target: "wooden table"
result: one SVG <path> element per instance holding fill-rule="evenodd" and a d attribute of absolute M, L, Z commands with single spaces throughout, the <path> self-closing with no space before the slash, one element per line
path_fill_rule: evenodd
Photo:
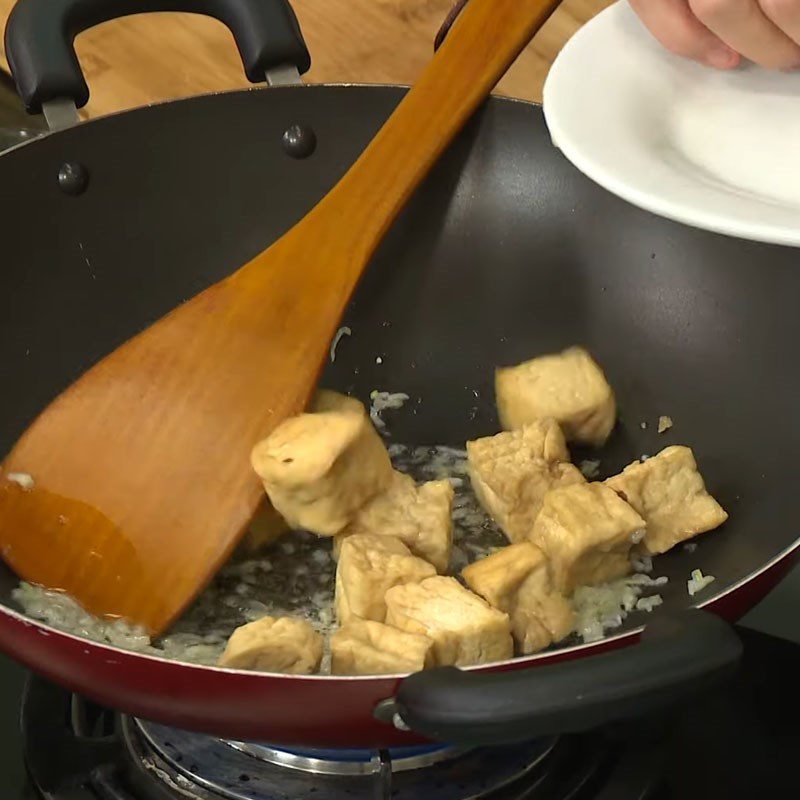
<path fill-rule="evenodd" d="M 131 107 L 193 94 L 237 88 L 248 85 L 229 31 L 216 21 L 193 15 L 164 13 L 136 16 L 104 24 L 79 35 L 75 45 L 92 94 L 85 113 L 92 117 Z M 412 83 L 432 53 L 433 36 L 454 0 L 292 0 L 312 55 L 313 65 L 306 78 L 307 82 Z M 584 23 L 612 0 L 566 0 L 499 85 L 498 92 L 520 98 L 539 100 L 546 72 L 562 45 Z M 0 19 L 4 25 L 15 0 L 0 0 Z"/>

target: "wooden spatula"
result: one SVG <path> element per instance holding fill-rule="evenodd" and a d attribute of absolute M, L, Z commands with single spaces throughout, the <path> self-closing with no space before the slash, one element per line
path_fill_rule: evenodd
<path fill-rule="evenodd" d="M 262 498 L 262 490 L 248 463 L 253 444 L 307 403 L 347 301 L 378 243 L 414 189 L 557 4 L 556 0 L 469 0 L 431 64 L 342 181 L 291 231 L 244 267 L 183 305 L 105 358 L 54 401 L 23 436 L 0 468 L 0 546 L 3 558 L 25 580 L 68 592 L 93 614 L 123 617 L 159 634 L 178 616 L 229 556 Z"/>

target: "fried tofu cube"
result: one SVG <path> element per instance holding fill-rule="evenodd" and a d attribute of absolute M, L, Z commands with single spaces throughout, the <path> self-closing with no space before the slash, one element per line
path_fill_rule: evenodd
<path fill-rule="evenodd" d="M 519 542 L 529 537 L 546 493 L 555 488 L 585 482 L 585 478 L 577 467 L 565 461 L 569 456 L 563 435 L 557 422 L 551 418 L 532 421 L 519 429 L 468 442 L 467 447 L 469 473 L 474 492 L 485 511 L 496 521 L 511 542 Z"/>
<path fill-rule="evenodd" d="M 357 512 L 353 520 L 335 541 L 334 549 L 338 550 L 344 537 L 362 533 L 393 536 L 401 540 L 413 554 L 433 564 L 438 572 L 445 572 L 449 563 L 452 546 L 452 523 L 451 514 L 454 492 L 451 483 L 447 480 L 431 481 L 418 486 L 410 476 L 395 471 L 392 482 L 388 490 L 375 497 Z"/>
<path fill-rule="evenodd" d="M 647 523 L 646 533 L 640 548 L 649 555 L 664 553 L 679 543 L 717 527 L 727 520 L 728 515 L 715 499 L 708 493 L 691 449 L 684 446 L 670 446 L 642 463 L 637 461 L 629 465 L 619 474 L 608 479 L 604 482 L 634 508 Z"/>
<path fill-rule="evenodd" d="M 252 555 L 262 550 L 274 542 L 289 530 L 287 523 L 279 513 L 272 507 L 270 503 L 266 501 L 251 522 L 247 532 L 240 543 L 240 551 L 246 555 Z"/>
<path fill-rule="evenodd" d="M 368 534 L 357 534 L 348 537 L 343 543 L 337 567 L 335 583 L 335 606 L 339 624 L 344 625 L 354 618 L 367 619 L 384 622 L 386 614 L 385 594 L 390 587 L 409 582 L 417 582 L 436 574 L 435 567 L 414 555 L 397 537 Z"/>
<path fill-rule="evenodd" d="M 422 670 L 430 664 L 433 641 L 427 636 L 400 630 L 377 621 L 352 619 L 348 624 L 338 629 L 331 637 L 331 674 L 356 675 L 411 673 Z"/>
<path fill-rule="evenodd" d="M 552 416 L 539 419 L 534 419 L 516 429 L 505 431 L 493 436 L 468 442 L 468 456 L 471 444 L 474 455 L 483 458 L 491 457 L 495 459 L 507 457 L 527 462 L 531 457 L 551 463 L 569 461 L 570 456 L 562 429 L 558 422 Z"/>
<path fill-rule="evenodd" d="M 544 562 L 533 569 L 520 586 L 514 607 L 511 613 L 512 632 L 519 650 L 523 654 L 535 653 L 553 643 L 559 642 L 571 633 L 575 625 L 575 613 L 570 603 L 563 594 L 555 589 L 550 574 L 549 564 L 543 554 Z"/>
<path fill-rule="evenodd" d="M 513 367 L 497 368 L 495 378 L 496 398 L 499 416 L 504 429 L 515 430 L 536 419 L 552 417 L 560 423 L 567 440 L 598 446 L 605 442 L 614 426 L 616 417 L 616 404 L 613 392 L 602 370 L 586 350 L 580 347 L 572 347 L 560 353 L 538 357 Z"/>
<path fill-rule="evenodd" d="M 387 624 L 409 632 L 427 636 L 433 640 L 433 666 L 453 665 L 464 666 L 508 659 L 514 654 L 508 615 L 492 607 L 481 598 L 466 589 L 454 578 L 437 576 L 426 579 L 419 583 L 408 583 L 391 588 L 386 594 Z"/>
<path fill-rule="evenodd" d="M 519 652 L 526 655 L 534 653 L 567 636 L 574 627 L 574 613 L 567 599 L 552 587 L 547 560 L 542 550 L 531 542 L 521 542 L 505 548 L 466 567 L 461 574 L 471 590 L 482 597 L 494 607 L 509 614 L 513 637 Z"/>
<path fill-rule="evenodd" d="M 319 668 L 323 652 L 323 637 L 304 620 L 286 617 L 276 618 L 267 616 L 235 629 L 218 663 L 222 667 L 293 674 L 311 674 Z"/>
<path fill-rule="evenodd" d="M 647 524 L 636 511 L 609 488 L 601 483 L 576 484 L 552 491 L 545 496 L 542 509 L 533 527 L 532 541 L 542 549 L 549 561 L 554 585 L 557 590 L 568 596 L 577 586 L 599 584 L 621 577 L 630 571 L 630 551 L 633 544 L 641 540 Z"/>
<path fill-rule="evenodd" d="M 332 536 L 340 532 L 351 520 L 357 510 L 373 497 L 388 488 L 392 480 L 393 471 L 386 448 L 371 423 L 363 405 L 356 400 L 331 392 L 320 392 L 310 412 L 286 420 L 253 449 L 251 459 L 253 467 L 261 479 L 270 501 L 291 527 L 305 529 L 323 536 Z"/>

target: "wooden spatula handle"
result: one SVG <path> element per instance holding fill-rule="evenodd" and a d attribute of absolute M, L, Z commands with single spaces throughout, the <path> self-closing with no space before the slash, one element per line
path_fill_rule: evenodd
<path fill-rule="evenodd" d="M 316 209 L 319 214 L 329 213 L 338 221 L 345 219 L 359 245 L 371 252 L 406 201 L 447 146 L 557 6 L 561 0 L 469 0 L 436 55 L 390 119 L 341 182 Z"/>

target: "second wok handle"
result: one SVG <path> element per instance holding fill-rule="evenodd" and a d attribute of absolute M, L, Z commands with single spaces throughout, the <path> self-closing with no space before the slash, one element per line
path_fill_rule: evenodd
<path fill-rule="evenodd" d="M 602 655 L 581 658 L 557 664 L 507 672 L 486 673 L 444 668 L 417 673 L 403 681 L 394 700 L 380 705 L 375 714 L 385 720 L 398 718 L 414 731 L 429 738 L 457 745 L 484 745 L 528 740 L 536 737 L 590 730 L 604 725 L 679 707 L 682 702 L 715 682 L 737 665 L 743 648 L 731 625 L 706 611 L 689 610 L 676 615 L 657 618 L 647 626 L 639 644 Z"/>
<path fill-rule="evenodd" d="M 336 224 L 343 219 L 358 232 L 358 243 L 369 251 L 374 248 L 399 211 L 434 163 L 504 74 L 519 54 L 559 4 L 560 0 L 469 0 L 435 56 L 387 122 L 341 182 L 318 207 L 317 211 L 329 210 Z"/>
<path fill-rule="evenodd" d="M 138 13 L 171 11 L 203 14 L 220 20 L 232 31 L 248 77 L 253 82 L 263 81 L 268 70 L 281 65 L 292 64 L 302 73 L 309 68 L 310 58 L 296 19 L 287 0 L 17 0 L 7 23 L 5 35 L 5 51 L 21 97 L 29 113 L 38 113 L 47 102 L 70 100 L 80 109 L 88 101 L 89 91 L 74 49 L 73 41 L 77 34 L 103 22 Z"/>

